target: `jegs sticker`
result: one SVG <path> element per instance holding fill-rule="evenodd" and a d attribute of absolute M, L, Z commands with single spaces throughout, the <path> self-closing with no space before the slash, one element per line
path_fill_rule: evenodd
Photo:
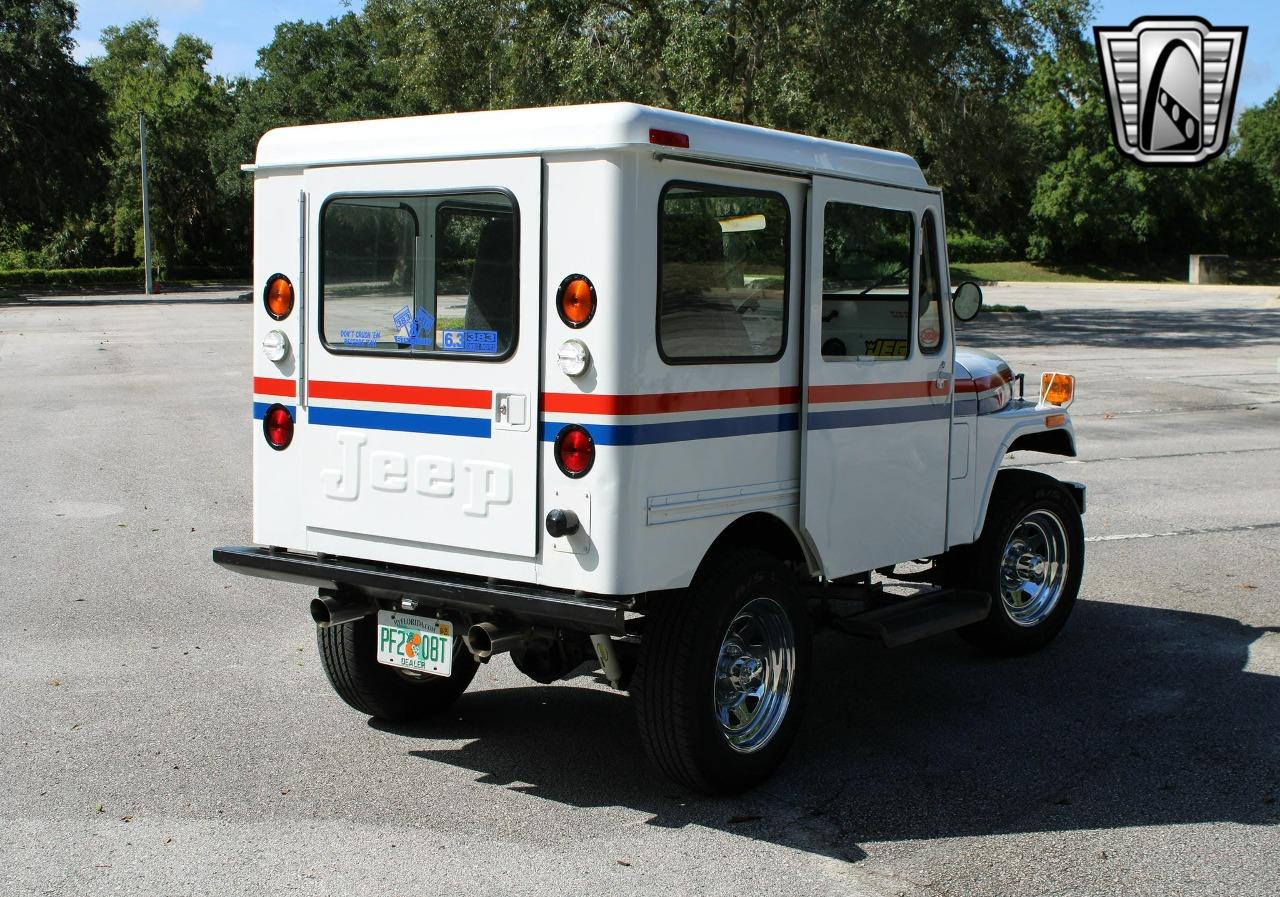
<path fill-rule="evenodd" d="M 392 317 L 397 329 L 405 333 L 396 333 L 395 340 L 397 344 L 419 347 L 432 347 L 434 343 L 433 334 L 435 319 L 425 308 L 418 307 L 415 313 L 406 305 Z"/>

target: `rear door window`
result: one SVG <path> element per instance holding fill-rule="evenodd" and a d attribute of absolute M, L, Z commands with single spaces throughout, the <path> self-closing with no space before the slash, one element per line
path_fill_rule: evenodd
<path fill-rule="evenodd" d="M 446 196 L 335 197 L 325 205 L 321 218 L 320 334 L 330 351 L 497 360 L 508 357 L 516 342 L 518 282 L 517 210 L 512 199 L 504 193 L 481 192 Z"/>

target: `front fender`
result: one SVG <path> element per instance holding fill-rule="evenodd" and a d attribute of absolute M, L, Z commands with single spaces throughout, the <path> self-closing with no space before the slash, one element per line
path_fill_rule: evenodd
<path fill-rule="evenodd" d="M 977 438 L 975 470 L 980 477 L 979 492 L 975 505 L 976 512 L 972 530 L 959 535 L 968 537 L 955 539 L 955 543 L 971 543 L 978 539 L 982 531 L 996 477 L 1007 453 L 1014 450 L 1031 450 L 1074 457 L 1077 453 L 1074 429 L 1070 416 L 1060 411 L 1046 411 L 1029 402 L 1016 402 L 1004 410 L 976 418 Z M 1051 426 L 1045 420 L 1061 415 L 1066 419 L 1062 423 Z"/>

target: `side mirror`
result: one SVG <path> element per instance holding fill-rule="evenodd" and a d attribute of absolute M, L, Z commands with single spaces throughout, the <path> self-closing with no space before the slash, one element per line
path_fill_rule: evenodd
<path fill-rule="evenodd" d="M 974 281 L 964 281 L 956 288 L 953 298 L 953 306 L 955 317 L 960 321 L 965 322 L 975 319 L 982 305 L 982 288 Z"/>

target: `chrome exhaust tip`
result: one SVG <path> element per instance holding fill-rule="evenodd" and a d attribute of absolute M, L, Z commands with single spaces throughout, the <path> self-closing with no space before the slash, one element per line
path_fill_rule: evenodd
<path fill-rule="evenodd" d="M 476 659 L 484 661 L 497 654 L 508 652 L 529 638 L 531 631 L 527 629 L 503 629 L 492 623 L 485 622 L 471 626 L 464 639 L 466 645 Z"/>
<path fill-rule="evenodd" d="M 322 628 L 354 622 L 371 614 L 373 609 L 369 602 L 348 597 L 329 589 L 322 589 L 316 598 L 312 599 L 309 608 L 313 621 Z"/>

